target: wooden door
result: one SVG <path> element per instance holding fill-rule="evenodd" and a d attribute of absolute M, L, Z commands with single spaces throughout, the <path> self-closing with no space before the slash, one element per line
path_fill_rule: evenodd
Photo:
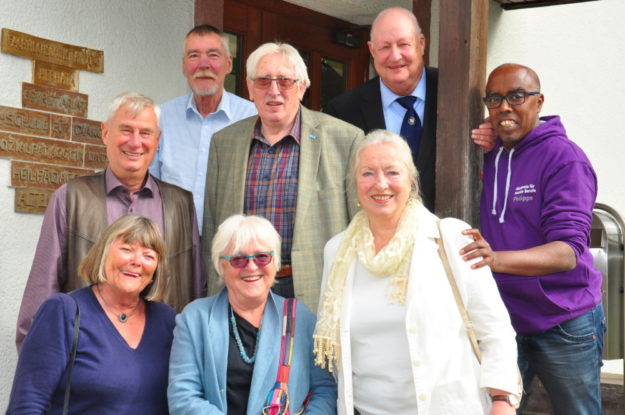
<path fill-rule="evenodd" d="M 231 35 L 231 44 L 236 45 L 237 53 L 233 77 L 229 83 L 231 89 L 235 87 L 235 92 L 244 97 L 248 96 L 245 81 L 245 62 L 250 53 L 263 43 L 274 41 L 289 43 L 299 50 L 307 65 L 311 85 L 304 99 L 304 105 L 317 111 L 333 97 L 364 82 L 367 78 L 369 55 L 366 43 L 368 39 L 368 28 L 358 27 L 347 22 L 288 3 L 276 0 L 224 0 L 224 20 L 223 31 Z M 359 48 L 351 47 L 333 42 L 333 36 L 339 33 L 348 33 L 361 40 Z"/>

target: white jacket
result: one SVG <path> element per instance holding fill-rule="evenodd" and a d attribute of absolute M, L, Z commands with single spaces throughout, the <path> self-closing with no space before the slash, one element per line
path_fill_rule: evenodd
<path fill-rule="evenodd" d="M 450 218 L 441 221 L 441 229 L 449 261 L 466 308 L 473 323 L 482 353 L 482 365 L 480 366 L 472 350 L 467 333 L 438 253 L 438 218 L 423 207 L 419 212 L 419 229 L 412 256 L 406 305 L 407 313 L 405 328 L 408 342 L 419 415 L 466 414 L 487 414 L 491 405 L 485 388 L 495 388 L 518 394 L 517 353 L 514 330 L 489 268 L 470 270 L 470 263 L 464 262 L 458 253 L 470 240 L 460 232 L 471 227 L 463 221 Z M 352 264 L 345 291 L 340 328 L 341 354 L 340 368 L 336 374 L 338 385 L 338 415 L 350 415 L 354 413 L 353 404 L 350 332 L 351 288 L 356 264 Z M 344 234 L 340 233 L 325 245 L 323 288 Z"/>

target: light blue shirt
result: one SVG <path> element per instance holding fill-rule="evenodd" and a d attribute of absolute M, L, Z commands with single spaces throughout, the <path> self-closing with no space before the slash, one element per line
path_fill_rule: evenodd
<path fill-rule="evenodd" d="M 407 110 L 395 100 L 401 96 L 394 94 L 380 79 L 381 102 L 385 121 L 386 129 L 400 135 L 401 126 Z M 423 126 L 424 113 L 425 111 L 426 87 L 426 71 L 423 67 L 421 78 L 417 85 L 410 95 L 417 97 L 414 106 L 415 110 L 419 116 Z"/>
<path fill-rule="evenodd" d="M 159 148 L 150 167 L 150 171 L 155 177 L 183 188 L 192 192 L 201 234 L 202 229 L 205 184 L 208 160 L 208 156 L 212 135 L 227 126 L 257 113 L 256 108 L 253 103 L 228 92 L 224 91 L 221 101 L 216 111 L 203 118 L 199 112 L 192 93 L 171 100 L 161 105 L 161 115 L 160 122 L 161 134 Z"/>

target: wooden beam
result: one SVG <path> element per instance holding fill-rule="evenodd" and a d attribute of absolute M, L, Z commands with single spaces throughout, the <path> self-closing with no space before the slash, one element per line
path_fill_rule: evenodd
<path fill-rule="evenodd" d="M 224 0 L 195 0 L 194 15 L 194 25 L 209 24 L 223 31 L 223 20 Z"/>
<path fill-rule="evenodd" d="M 486 56 L 488 24 L 488 0 L 440 0 L 439 73 L 437 135 L 436 184 L 436 213 L 442 217 L 452 216 L 460 218 L 477 227 L 479 223 L 479 201 L 481 189 L 480 175 L 482 163 L 482 151 L 470 141 L 470 130 L 478 125 L 484 116 L 483 107 L 481 100 L 485 82 Z"/>
<path fill-rule="evenodd" d="M 422 32 L 426 39 L 426 47 L 424 53 L 424 61 L 427 66 L 429 63 L 429 42 L 430 38 L 431 16 L 431 6 L 432 0 L 412 0 L 413 6 L 412 10 L 418 21 Z"/>

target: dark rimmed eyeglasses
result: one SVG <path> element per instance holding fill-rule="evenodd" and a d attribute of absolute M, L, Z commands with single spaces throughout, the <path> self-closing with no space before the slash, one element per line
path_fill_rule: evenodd
<path fill-rule="evenodd" d="M 222 256 L 219 258 L 228 260 L 231 266 L 238 269 L 245 268 L 249 262 L 250 259 L 253 259 L 254 263 L 259 267 L 268 265 L 272 260 L 274 251 L 265 251 L 263 252 L 259 252 L 249 256 L 240 254 L 227 256 Z"/>
<path fill-rule="evenodd" d="M 539 91 L 528 92 L 524 91 L 515 91 L 504 96 L 497 94 L 492 94 L 482 98 L 484 102 L 488 109 L 494 109 L 499 108 L 504 98 L 510 106 L 515 106 L 522 105 L 525 101 L 527 95 L 531 96 L 540 94 Z"/>
<path fill-rule="evenodd" d="M 297 81 L 297 79 L 293 79 L 281 77 L 274 78 L 264 77 L 258 77 L 253 80 L 255 87 L 262 89 L 268 89 L 271 85 L 273 81 L 276 81 L 277 85 L 280 90 L 287 90 L 292 88 Z"/>

